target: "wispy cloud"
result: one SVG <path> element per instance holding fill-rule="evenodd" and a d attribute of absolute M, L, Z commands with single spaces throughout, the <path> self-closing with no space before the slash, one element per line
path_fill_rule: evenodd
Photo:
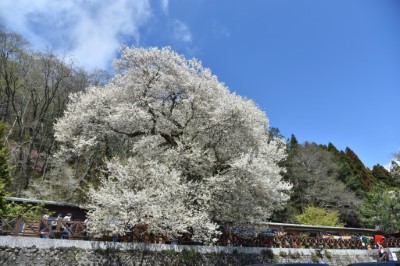
<path fill-rule="evenodd" d="M 37 50 L 51 49 L 63 54 L 68 53 L 77 64 L 91 70 L 96 68 L 109 69 L 113 60 L 116 56 L 121 43 L 125 43 L 129 45 L 141 45 L 141 31 L 143 39 L 147 37 L 145 28 L 154 29 L 154 39 L 145 43 L 152 46 L 152 41 L 158 42 L 155 36 L 166 35 L 170 45 L 177 47 L 185 51 L 193 51 L 193 35 L 187 23 L 173 17 L 169 14 L 170 4 L 169 0 L 119 0 L 115 1 L 97 0 L 71 0 L 65 1 L 43 0 L 26 1 L 0 0 L 0 22 L 10 30 L 20 34 L 31 43 L 33 48 Z"/>
<path fill-rule="evenodd" d="M 0 16 L 1 22 L 12 30 L 18 32 L 31 42 L 34 48 L 41 49 L 48 47 L 61 51 L 68 51 L 77 59 L 78 63 L 89 69 L 96 68 L 108 68 L 122 40 L 128 39 L 134 42 L 138 43 L 140 39 L 140 28 L 148 22 L 152 15 L 152 11 L 148 0 L 125 0 L 113 1 L 79 0 L 61 1 L 45 0 L 25 1 L 3 0 L 0 3 Z"/>
<path fill-rule="evenodd" d="M 228 29 L 225 27 L 216 22 L 213 22 L 212 25 L 212 31 L 215 37 L 218 38 L 226 38 L 230 37 L 230 33 Z"/>
<path fill-rule="evenodd" d="M 192 36 L 191 32 L 189 28 L 186 24 L 179 20 L 175 20 L 173 24 L 173 36 L 175 40 L 180 41 L 186 43 L 191 43 L 192 41 Z"/>
<path fill-rule="evenodd" d="M 166 14 L 168 14 L 169 4 L 169 0 L 160 0 L 161 6 L 162 11 Z"/>

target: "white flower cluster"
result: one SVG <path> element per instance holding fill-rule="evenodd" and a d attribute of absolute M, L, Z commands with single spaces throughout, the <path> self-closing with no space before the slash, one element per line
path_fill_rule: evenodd
<path fill-rule="evenodd" d="M 217 221 L 248 223 L 266 220 L 274 209 L 280 207 L 287 200 L 291 185 L 281 179 L 282 168 L 277 164 L 286 157 L 284 146 L 281 139 L 268 140 L 268 118 L 252 101 L 231 93 L 224 85 L 195 59 L 188 60 L 167 48 L 131 48 L 123 47 L 121 59 L 115 61 L 115 65 L 119 74 L 105 87 L 92 88 L 85 93 L 73 95 L 65 115 L 55 126 L 57 139 L 62 147 L 58 156 L 86 156 L 93 155 L 109 157 L 110 151 L 113 157 L 106 162 L 108 171 L 101 179 L 101 185 L 96 189 L 90 189 L 89 196 L 93 231 L 104 233 L 111 230 L 124 234 L 137 225 L 146 225 L 148 232 L 173 236 L 188 232 L 196 239 L 205 239 L 215 232 Z"/>

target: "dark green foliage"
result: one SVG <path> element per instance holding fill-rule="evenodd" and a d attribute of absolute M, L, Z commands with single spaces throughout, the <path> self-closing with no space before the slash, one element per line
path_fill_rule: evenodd
<path fill-rule="evenodd" d="M 400 187 L 400 167 L 399 163 L 400 159 L 400 153 L 396 153 L 398 154 L 395 154 L 394 160 L 392 160 L 390 170 L 390 174 L 392 175 L 393 179 L 393 183 L 398 187 Z"/>
<path fill-rule="evenodd" d="M 5 187 L 4 183 L 0 180 L 0 215 L 6 213 L 7 207 L 7 202 L 5 198 L 6 194 L 5 193 Z"/>
<path fill-rule="evenodd" d="M 365 197 L 366 193 L 375 187 L 378 183 L 376 179 L 369 169 L 364 165 L 355 153 L 350 148 L 346 147 L 345 151 L 340 151 L 331 143 L 329 143 L 328 146 L 322 147 L 331 153 L 334 157 L 334 159 L 338 167 L 338 177 L 350 190 L 354 191 L 359 198 Z"/>
<path fill-rule="evenodd" d="M 23 204 L 12 202 L 6 201 L 5 197 L 7 196 L 6 187 L 10 182 L 10 178 L 8 160 L 8 150 L 4 143 L 4 138 L 6 127 L 4 123 L 0 122 L 0 215 L 5 215 L 16 216 L 20 215 L 34 217 L 39 217 L 48 212 L 43 205 L 34 205 L 25 203 Z"/>
<path fill-rule="evenodd" d="M 387 233 L 391 233 L 398 232 L 400 225 L 400 190 L 392 190 L 390 191 L 382 189 L 376 189 L 378 190 L 371 191 L 361 205 L 359 209 L 362 220 L 365 226 L 372 227 L 379 227 L 383 232 Z"/>
<path fill-rule="evenodd" d="M 273 127 L 272 126 L 269 130 L 269 139 L 270 141 L 276 138 L 283 138 L 283 136 L 280 132 L 279 128 Z"/>
<path fill-rule="evenodd" d="M 285 258 L 289 255 L 284 251 L 280 251 L 279 254 L 280 257 Z"/>
<path fill-rule="evenodd" d="M 191 262 L 195 260 L 196 256 L 198 256 L 198 253 L 196 253 L 196 250 L 192 249 L 188 250 L 184 249 L 181 253 L 183 261 L 188 265 L 190 265 Z"/>
<path fill-rule="evenodd" d="M 276 257 L 271 249 L 265 249 L 261 250 L 260 254 L 263 258 L 264 261 L 271 262 L 277 262 L 277 258 Z"/>
<path fill-rule="evenodd" d="M 391 173 L 382 166 L 378 164 L 376 165 L 374 165 L 373 168 L 371 172 L 374 177 L 377 181 L 381 182 L 384 187 L 393 187 L 397 185 Z"/>
<path fill-rule="evenodd" d="M 5 124 L 0 122 L 0 179 L 2 179 L 5 184 L 8 184 L 10 181 L 9 171 L 8 158 L 8 150 L 4 143 L 4 136 L 6 128 Z"/>
<path fill-rule="evenodd" d="M 367 191 L 365 192 L 371 191 L 373 187 L 377 184 L 377 182 L 373 175 L 372 175 L 370 170 L 365 167 L 365 166 L 358 157 L 350 148 L 346 147 L 345 152 L 347 156 L 353 171 L 357 174 L 361 184 L 363 191 Z"/>
<path fill-rule="evenodd" d="M 8 151 L 4 144 L 4 139 L 5 127 L 4 123 L 0 123 L 0 211 L 2 214 L 6 213 L 7 209 L 7 203 L 5 199 L 6 193 L 6 186 L 9 184 L 10 180 L 9 172 L 8 157 Z"/>
<path fill-rule="evenodd" d="M 168 256 L 175 256 L 179 253 L 173 250 L 163 250 L 162 249 L 161 254 Z"/>
<path fill-rule="evenodd" d="M 295 222 L 294 216 L 299 213 L 299 209 L 294 202 L 294 198 L 298 197 L 292 193 L 292 200 L 288 202 L 284 208 L 276 211 L 272 214 L 272 220 L 278 222 Z M 286 168 L 288 172 L 282 174 L 285 181 L 290 181 L 293 185 L 292 175 L 290 170 L 291 170 L 290 166 L 297 149 L 299 145 L 297 140 L 294 134 L 292 134 L 290 139 L 288 139 L 287 148 L 288 156 L 284 162 L 282 162 L 282 166 Z"/>
<path fill-rule="evenodd" d="M 57 145 L 54 141 L 53 122 L 63 115 L 70 93 L 82 91 L 91 84 L 99 85 L 107 79 L 107 72 L 101 72 L 91 75 L 74 67 L 67 62 L 59 59 L 51 53 L 39 53 L 31 50 L 25 40 L 17 34 L 6 30 L 0 26 L 0 109 L 0 170 L 0 214 L 11 214 L 31 213 L 36 216 L 45 210 L 38 207 L 8 203 L 4 198 L 9 190 L 18 195 L 22 195 L 27 187 L 36 196 L 52 200 L 66 197 L 73 201 L 83 200 L 88 186 L 96 185 L 99 170 L 94 170 L 92 162 L 103 159 L 101 153 L 94 154 L 89 163 L 81 163 L 82 158 L 74 158 L 67 162 L 51 160 L 51 156 L 57 149 Z M 293 133 L 287 143 L 287 161 L 279 163 L 287 168 L 284 179 L 293 183 L 292 198 L 284 209 L 274 213 L 272 220 L 280 222 L 295 222 L 294 216 L 301 213 L 305 207 L 311 204 L 331 210 L 339 210 L 341 220 L 349 226 L 360 226 L 356 204 L 350 204 L 350 197 L 345 203 L 343 199 L 348 195 L 352 196 L 354 191 L 358 201 L 368 196 L 363 208 L 371 201 L 371 193 L 374 189 L 395 190 L 400 187 L 400 165 L 394 161 L 390 173 L 381 165 L 375 165 L 371 171 L 363 164 L 354 151 L 347 147 L 343 152 L 330 143 L 326 146 L 313 143 L 300 144 Z M 332 187 L 339 188 L 343 183 L 350 191 L 338 189 L 331 199 L 324 197 L 333 192 L 311 195 L 310 190 L 320 191 Z M 75 193 L 67 184 L 75 184 L 76 176 L 86 175 L 89 182 L 71 186 L 80 193 Z M 278 128 L 271 127 L 268 131 L 271 140 L 283 137 Z M 314 164 L 306 165 L 307 158 L 300 158 L 312 154 L 317 155 L 313 160 Z M 105 156 L 112 157 L 113 152 L 107 144 Z M 396 153 L 393 160 L 400 160 L 400 153 Z M 8 140 L 5 145 L 4 138 L 6 130 Z M 367 215 L 364 211 L 364 221 L 368 220 Z M 314 174 L 318 170 L 323 170 L 321 174 Z M 43 189 L 44 184 L 48 184 L 48 189 Z M 370 220 L 366 224 L 374 226 Z M 44 99 L 36 102 L 32 99 Z M 7 129 L 7 124 L 14 125 Z M 308 149 L 308 155 L 303 152 Z M 75 195 L 82 195 L 81 199 Z M 319 162 L 321 166 L 315 166 Z M 38 194 L 45 192 L 49 194 Z"/>
<path fill-rule="evenodd" d="M 299 252 L 295 251 L 297 252 L 290 252 L 289 250 L 289 257 L 292 259 L 296 260 L 301 258 L 302 256 Z"/>
<path fill-rule="evenodd" d="M 366 200 L 363 205 L 364 210 L 362 218 L 356 204 L 362 200 L 371 196 L 370 192 L 380 188 L 383 191 L 390 189 L 398 189 L 400 184 L 396 180 L 400 180 L 399 167 L 392 167 L 391 172 L 387 171 L 382 165 L 375 165 L 371 171 L 365 166 L 353 150 L 347 147 L 344 151 L 339 150 L 331 142 L 327 145 L 319 145 L 312 143 L 299 144 L 295 136 L 293 134 L 287 143 L 288 151 L 288 157 L 284 165 L 287 169 L 285 175 L 285 179 L 293 183 L 292 197 L 284 209 L 274 213 L 272 220 L 282 222 L 295 222 L 294 216 L 302 212 L 307 203 L 326 208 L 330 210 L 338 210 L 340 213 L 340 220 L 348 226 L 354 227 L 365 226 L 375 227 L 377 222 L 367 218 L 366 209 Z M 318 197 L 317 201 L 311 200 L 305 189 L 309 186 L 315 186 L 316 183 L 311 182 L 315 166 L 319 162 L 323 162 L 324 167 L 317 168 L 322 171 L 325 175 L 319 175 L 325 182 L 333 177 L 342 182 L 349 191 L 338 192 L 338 197 L 333 197 L 334 201 L 339 204 L 336 206 L 323 200 L 323 195 Z M 351 204 L 351 197 L 347 198 L 347 203 L 343 200 L 354 192 L 357 198 L 353 198 L 354 204 Z M 332 160 L 328 159 L 328 155 L 318 150 L 317 147 L 329 153 Z M 312 150 L 304 154 L 304 149 L 308 149 L 313 146 Z M 313 158 L 310 154 L 319 155 L 319 159 Z M 316 185 L 316 189 L 323 190 Z M 337 185 L 341 186 L 339 182 Z"/>
<path fill-rule="evenodd" d="M 35 181 L 42 182 L 52 168 L 51 156 L 57 148 L 54 139 L 53 125 L 58 117 L 62 116 L 68 102 L 69 94 L 82 91 L 92 83 L 98 83 L 99 79 L 91 79 L 91 75 L 73 65 L 70 61 L 59 57 L 50 51 L 43 53 L 31 50 L 29 44 L 19 35 L 5 29 L 0 26 L 0 121 L 12 125 L 7 132 L 8 144 L 11 148 L 10 165 L 14 166 L 9 170 L 13 177 L 10 185 L 5 186 L 10 188 L 19 196 L 25 193 L 27 189 L 32 189 L 32 185 Z M 106 77 L 100 73 L 96 77 Z M 38 195 L 34 190 L 33 194 Z"/>
<path fill-rule="evenodd" d="M 297 140 L 297 139 L 294 134 L 292 134 L 290 139 L 288 143 L 288 149 L 289 153 L 294 151 L 295 149 L 299 144 Z"/>
<path fill-rule="evenodd" d="M 355 209 L 357 205 L 358 201 L 352 191 L 348 190 L 339 177 L 340 169 L 337 164 L 336 157 L 332 152 L 328 151 L 328 147 L 314 143 L 309 143 L 299 144 L 296 138 L 293 134 L 288 144 L 288 157 L 285 163 L 286 170 L 285 179 L 293 184 L 291 197 L 285 209 L 275 213 L 273 217 L 274 221 L 287 222 L 296 222 L 295 216 L 303 212 L 306 207 L 310 205 L 323 208 L 332 211 L 339 211 L 341 220 L 347 224 L 351 221 L 357 221 Z M 330 149 L 339 153 L 333 145 L 330 145 Z"/>
<path fill-rule="evenodd" d="M 340 177 L 339 177 L 351 190 L 355 191 L 358 196 L 363 196 L 365 195 L 365 191 L 363 188 L 358 175 L 353 169 L 352 165 L 347 156 L 342 150 L 339 154 L 338 162 L 340 166 Z"/>
<path fill-rule="evenodd" d="M 0 215 L 3 215 L 15 217 L 19 215 L 26 217 L 40 218 L 45 214 L 50 215 L 54 215 L 54 213 L 50 213 L 44 206 L 44 204 L 40 204 L 18 203 L 6 201 L 5 201 L 4 204 L 5 202 L 4 208 L 1 210 Z"/>
<path fill-rule="evenodd" d="M 322 254 L 312 253 L 311 256 L 311 261 L 314 263 L 319 263 L 319 259 L 321 255 Z"/>
<path fill-rule="evenodd" d="M 271 220 L 275 222 L 290 223 L 294 223 L 296 222 L 295 217 L 295 215 L 299 213 L 299 208 L 295 208 L 297 207 L 289 201 L 283 209 L 275 211 L 272 216 L 271 219 Z"/>
<path fill-rule="evenodd" d="M 346 186 L 351 190 L 354 191 L 359 199 L 363 199 L 367 196 L 368 192 L 380 185 L 379 179 L 382 177 L 389 178 L 387 171 L 383 167 L 379 167 L 375 169 L 376 176 L 363 164 L 354 151 L 347 147 L 344 151 L 340 151 L 331 143 L 329 143 L 326 149 L 333 154 L 339 169 L 339 174 L 338 178 L 343 181 Z M 356 227 L 361 226 L 361 220 L 359 219 L 359 215 L 356 215 L 357 210 L 355 210 L 346 217 L 342 217 L 342 220 L 346 222 L 348 226 Z"/>

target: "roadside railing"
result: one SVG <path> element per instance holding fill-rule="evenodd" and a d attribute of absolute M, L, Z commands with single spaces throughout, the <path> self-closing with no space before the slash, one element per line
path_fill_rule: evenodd
<path fill-rule="evenodd" d="M 341 237 L 330 237 L 326 238 L 295 235 L 266 235 L 258 234 L 253 237 L 245 239 L 240 237 L 240 235 L 230 234 L 223 234 L 216 244 L 224 246 L 261 247 L 274 248 L 293 248 L 334 249 L 361 249 L 374 248 L 376 242 L 371 238 L 368 242 L 364 242 L 358 237 L 345 236 Z M 18 216 L 0 216 L 0 235 L 6 235 L 53 238 L 64 238 L 81 240 L 90 238 L 86 230 L 84 221 L 77 220 L 69 221 L 64 221 L 61 219 L 46 219 Z M 138 227 L 133 229 L 131 233 L 122 237 L 118 237 L 118 241 L 132 242 L 162 243 L 167 240 L 159 236 L 158 237 L 145 234 L 145 228 Z M 386 238 L 384 242 L 384 247 L 400 247 L 400 238 Z M 111 236 L 100 240 L 112 240 Z"/>
<path fill-rule="evenodd" d="M 320 237 L 313 237 L 297 235 L 258 235 L 251 238 L 243 238 L 238 235 L 233 234 L 223 236 L 217 243 L 217 245 L 253 247 L 282 248 L 302 248 L 325 249 L 362 249 L 375 248 L 375 240 L 372 238 L 365 242 L 358 237 L 353 236 L 333 237 L 324 238 Z M 400 238 L 387 238 L 384 242 L 384 247 L 400 247 Z"/>
<path fill-rule="evenodd" d="M 79 239 L 83 239 L 85 236 L 85 226 L 83 221 L 73 220 L 75 221 L 64 221 L 60 219 L 58 220 L 55 219 L 51 220 L 36 218 L 20 216 L 15 217 L 9 216 L 0 216 L 0 234 L 4 235 L 25 236 L 38 236 L 36 237 L 44 236 L 52 238 L 60 238 L 64 232 L 65 238 Z"/>

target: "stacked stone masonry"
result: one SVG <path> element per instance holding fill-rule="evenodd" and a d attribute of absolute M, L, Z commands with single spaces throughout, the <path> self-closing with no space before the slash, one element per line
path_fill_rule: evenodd
<path fill-rule="evenodd" d="M 323 262 L 333 266 L 345 266 L 350 263 L 359 262 L 371 262 L 377 260 L 377 250 L 342 250 L 284 249 L 275 248 L 271 249 L 257 248 L 233 247 L 182 246 L 157 244 L 129 243 L 119 243 L 63 240 L 5 236 L 0 236 L 0 265 L 7 265 L 11 266 L 18 265 L 49 265 L 53 266 L 76 265 L 88 266 L 119 265 L 141 265 L 145 266 L 164 265 L 173 266 L 188 265 L 192 266 L 225 265 L 245 265 L 276 262 Z M 396 248 L 389 251 L 399 253 L 400 249 Z"/>

